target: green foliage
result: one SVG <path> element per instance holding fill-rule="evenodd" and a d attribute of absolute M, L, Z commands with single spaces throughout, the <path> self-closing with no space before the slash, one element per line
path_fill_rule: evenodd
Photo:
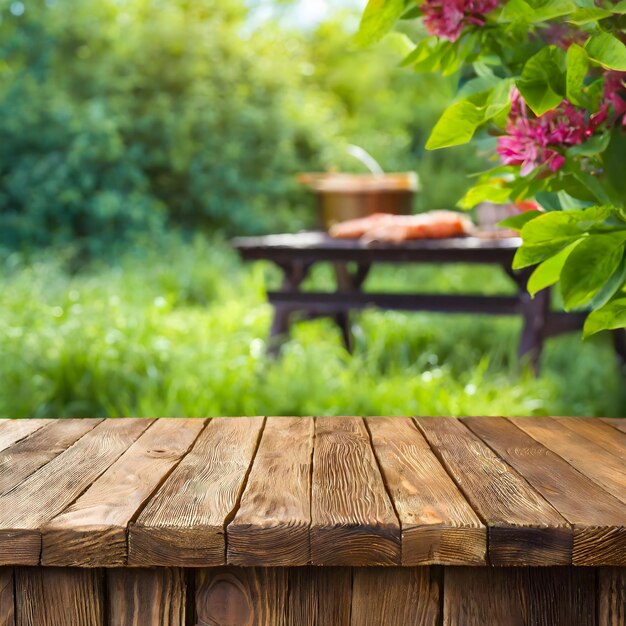
<path fill-rule="evenodd" d="M 476 5 L 457 3 L 461 28 L 438 4 L 426 0 L 410 17 L 439 15 L 441 24 L 431 18 L 437 36 L 417 30 L 416 43 L 403 63 L 419 72 L 460 73 L 458 97 L 453 98 L 435 125 L 425 147 L 434 149 L 465 144 L 485 133 L 509 135 L 501 144 L 508 167 L 493 168 L 479 177 L 457 205 L 468 210 L 481 201 L 505 202 L 537 197 L 549 213 L 542 215 L 531 213 L 503 224 L 520 230 L 523 244 L 515 258 L 514 269 L 537 265 L 529 283 L 531 294 L 558 283 L 565 309 L 588 307 L 596 311 L 585 334 L 599 330 L 602 323 L 608 330 L 623 322 L 623 295 L 626 290 L 626 180 L 623 174 L 626 140 L 621 103 L 626 96 L 624 76 L 615 72 L 626 72 L 626 32 L 623 2 L 583 2 L 571 0 L 508 0 L 490 8 L 484 15 L 475 15 Z M 513 118 L 508 114 L 513 85 L 517 91 Z M 560 131 L 563 140 L 547 129 L 552 125 Z M 373 3 L 368 12 L 368 20 L 375 21 Z"/>
<path fill-rule="evenodd" d="M 406 4 L 405 0 L 369 0 L 362 17 L 360 27 L 357 36 L 357 41 L 362 45 L 366 45 L 374 43 L 378 41 L 392 28 L 399 17 L 403 14 Z"/>
<path fill-rule="evenodd" d="M 454 91 L 454 80 L 433 76 L 411 77 L 396 67 L 406 53 L 406 38 L 388 38 L 372 49 L 345 50 L 350 36 L 349 14 L 339 13 L 315 28 L 299 32 L 268 23 L 256 26 L 242 0 L 127 0 L 104 0 L 93 5 L 75 0 L 29 0 L 22 15 L 13 15 L 9 1 L 0 0 L 0 235 L 0 246 L 23 248 L 60 243 L 97 255 L 138 236 L 157 240 L 171 224 L 229 234 L 248 234 L 313 226 L 315 216 L 312 197 L 295 182 L 295 173 L 335 168 L 362 171 L 362 166 L 344 153 L 350 142 L 366 147 L 387 171 L 419 169 L 425 183 L 418 208 L 449 208 L 467 185 L 463 176 L 483 166 L 470 150 L 444 157 L 423 153 L 424 137 Z M 419 116 L 415 117 L 416 103 L 421 103 Z"/>
<path fill-rule="evenodd" d="M 247 14 L 238 0 L 217 3 L 213 0 L 183 1 L 134 0 L 126 3 L 104 0 L 95 7 L 73 0 L 52 3 L 29 2 L 23 15 L 12 16 L 5 8 L 1 26 L 3 66 L 0 114 L 5 122 L 0 131 L 1 242 L 13 245 L 85 238 L 91 248 L 108 246 L 122 236 L 139 230 L 156 232 L 166 218 L 191 227 L 205 226 L 244 233 L 302 220 L 304 212 L 295 210 L 303 196 L 293 177 L 298 170 L 320 168 L 333 130 L 330 108 L 319 105 L 315 89 L 306 90 L 298 44 L 270 29 L 248 36 L 245 46 L 240 42 Z"/>
<path fill-rule="evenodd" d="M 565 53 L 554 45 L 543 48 L 528 60 L 525 64 L 520 78 L 517 82 L 517 86 L 524 99 L 536 114 L 540 115 L 558 106 L 565 96 Z"/>
<path fill-rule="evenodd" d="M 260 264 L 242 267 L 225 244 L 200 238 L 185 242 L 171 236 L 156 248 L 135 247 L 111 264 L 93 263 L 77 274 L 67 274 L 65 260 L 48 254 L 28 263 L 17 253 L 2 258 L 0 288 L 3 294 L 0 321 L 0 417 L 150 416 L 177 415 L 305 414 L 540 415 L 625 415 L 626 395 L 609 338 L 600 337 L 584 344 L 574 335 L 552 339 L 547 344 L 540 378 L 518 366 L 516 354 L 520 328 L 519 320 L 476 316 L 450 316 L 373 311 L 355 315 L 357 348 L 353 357 L 343 349 L 337 329 L 328 319 L 298 323 L 280 358 L 273 360 L 266 356 L 266 339 L 272 314 L 264 292 L 280 280 L 276 270 Z M 516 288 L 498 268 L 454 265 L 446 269 L 422 267 L 376 268 L 369 280 L 371 289 L 407 290 L 407 286 L 428 291 L 510 293 Z M 324 288 L 330 279 L 330 269 L 319 267 L 307 285 Z"/>

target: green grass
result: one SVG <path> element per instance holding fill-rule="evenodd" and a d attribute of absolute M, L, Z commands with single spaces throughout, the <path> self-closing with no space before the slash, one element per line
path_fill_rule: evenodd
<path fill-rule="evenodd" d="M 520 322 L 514 319 L 367 311 L 355 318 L 357 348 L 353 357 L 345 352 L 336 328 L 326 319 L 298 323 L 277 361 L 265 355 L 271 311 L 265 300 L 265 286 L 277 283 L 277 271 L 263 263 L 244 267 L 223 243 L 212 243 L 200 238 L 184 245 L 176 237 L 156 251 L 144 248 L 129 251 L 109 264 L 94 264 L 71 276 L 61 255 L 26 261 L 17 254 L 3 257 L 0 273 L 0 417 L 141 416 L 189 416 L 263 414 L 323 414 L 518 415 L 523 414 L 626 415 L 626 391 L 607 336 L 583 343 L 576 334 L 548 341 L 542 374 L 538 379 L 517 363 L 516 352 Z M 512 290 L 508 279 L 495 269 L 454 266 L 444 268 L 381 268 L 370 278 L 369 288 L 501 291 Z M 309 287 L 323 287 L 331 281 L 328 271 L 320 268 L 307 283 Z"/>

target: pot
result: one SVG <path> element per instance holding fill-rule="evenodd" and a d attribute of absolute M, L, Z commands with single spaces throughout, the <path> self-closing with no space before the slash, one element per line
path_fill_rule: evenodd
<path fill-rule="evenodd" d="M 301 174 L 298 180 L 311 188 L 316 196 L 320 224 L 326 230 L 336 223 L 369 216 L 374 213 L 387 213 L 403 215 L 411 214 L 415 195 L 418 189 L 418 178 L 415 172 L 376 175 L 370 174 Z"/>

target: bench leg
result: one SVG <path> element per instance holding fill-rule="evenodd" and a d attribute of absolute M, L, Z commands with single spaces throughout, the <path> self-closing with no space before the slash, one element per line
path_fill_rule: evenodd
<path fill-rule="evenodd" d="M 615 350 L 620 360 L 622 365 L 626 364 L 626 329 L 622 329 L 624 328 L 612 331 L 613 337 L 613 341 Z"/>
<path fill-rule="evenodd" d="M 274 312 L 272 322 L 270 329 L 270 335 L 268 353 L 273 356 L 277 356 L 284 339 L 289 336 L 291 324 L 291 311 L 289 308 L 278 305 L 274 305 Z"/>
<path fill-rule="evenodd" d="M 352 353 L 354 348 L 354 338 L 351 330 L 350 317 L 350 313 L 346 311 L 336 312 L 334 316 L 334 320 L 341 332 L 343 342 L 345 347 L 348 352 Z"/>
<path fill-rule="evenodd" d="M 354 271 L 350 270 L 347 263 L 343 262 L 338 262 L 334 264 L 334 269 L 337 287 L 337 291 L 348 294 L 361 291 L 362 286 L 366 279 L 371 268 L 371 263 L 358 263 Z M 345 347 L 348 352 L 352 353 L 354 349 L 354 338 L 351 328 L 350 315 L 350 311 L 339 311 L 332 316 L 334 320 L 341 332 L 343 342 Z"/>
<path fill-rule="evenodd" d="M 270 330 L 270 336 L 268 353 L 272 356 L 277 356 L 283 341 L 289 334 L 291 325 L 291 316 L 293 309 L 284 305 L 274 304 L 274 314 Z M 280 266 L 283 271 L 284 275 L 281 291 L 294 293 L 298 292 L 302 283 L 308 275 L 311 265 L 310 263 L 295 262 L 288 264 L 281 264 Z"/>
<path fill-rule="evenodd" d="M 529 358 L 533 371 L 538 375 L 540 368 L 540 362 L 544 339 L 544 329 L 550 306 L 550 291 L 546 289 L 536 294 L 535 298 L 531 299 L 530 295 L 526 293 L 521 294 L 523 305 L 523 328 L 518 353 L 520 359 L 525 358 Z"/>

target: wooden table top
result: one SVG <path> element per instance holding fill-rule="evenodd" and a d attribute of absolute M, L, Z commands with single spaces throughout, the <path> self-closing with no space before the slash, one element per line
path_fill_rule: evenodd
<path fill-rule="evenodd" d="M 348 565 L 626 565 L 626 419 L 538 418 L 472 418 L 248 417 L 201 419 L 137 419 L 0 420 L 0 565 L 86 566 L 216 566 L 226 563 L 243 566 Z"/>
<path fill-rule="evenodd" d="M 368 242 L 358 239 L 336 239 L 321 231 L 309 231 L 291 234 L 280 234 L 252 237 L 240 237 L 232 240 L 233 245 L 245 259 L 250 260 L 266 258 L 280 260 L 294 258 L 314 260 L 363 260 L 436 262 L 440 260 L 466 262 L 510 262 L 521 243 L 521 239 L 517 237 L 496 238 L 474 237 L 460 237 L 445 239 L 428 239 L 408 241 L 399 244 L 380 242 Z"/>

